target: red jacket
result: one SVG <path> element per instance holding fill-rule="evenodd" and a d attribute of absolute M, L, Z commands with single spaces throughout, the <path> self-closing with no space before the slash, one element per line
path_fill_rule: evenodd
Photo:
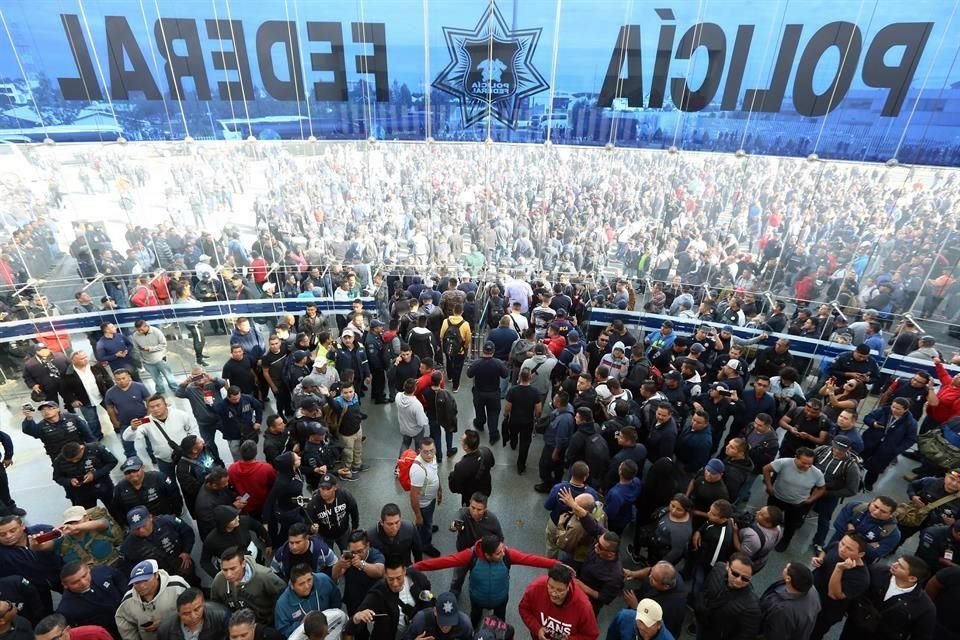
<path fill-rule="evenodd" d="M 262 256 L 253 260 L 250 265 L 253 275 L 254 282 L 259 285 L 264 283 L 267 279 L 268 265 L 266 261 Z"/>
<path fill-rule="evenodd" d="M 555 358 L 559 359 L 562 352 L 567 345 L 567 340 L 562 336 L 552 337 L 554 338 L 546 337 L 543 341 L 547 348 Z"/>
<path fill-rule="evenodd" d="M 538 638 L 540 627 L 546 627 L 554 631 L 555 635 L 562 635 L 570 640 L 596 640 L 599 636 L 597 621 L 588 597 L 580 590 L 575 581 L 571 582 L 570 591 L 563 605 L 558 607 L 550 599 L 547 589 L 548 576 L 544 575 L 533 580 L 527 588 L 519 604 L 519 612 L 533 639 Z"/>
<path fill-rule="evenodd" d="M 263 506 L 276 478 L 276 471 L 273 466 L 265 462 L 255 461 L 238 461 L 230 465 L 227 470 L 229 478 L 238 496 L 249 494 L 249 500 L 242 510 L 245 513 L 259 513 Z"/>
<path fill-rule="evenodd" d="M 951 418 L 960 414 L 960 387 L 953 386 L 953 378 L 945 368 L 942 363 L 935 364 L 935 372 L 942 385 L 937 395 L 940 403 L 936 406 L 932 406 L 928 403 L 926 407 L 927 415 L 933 420 L 940 424 L 944 423 Z"/>

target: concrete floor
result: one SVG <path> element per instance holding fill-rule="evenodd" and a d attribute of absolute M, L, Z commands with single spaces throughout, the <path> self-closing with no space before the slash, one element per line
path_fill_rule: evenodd
<path fill-rule="evenodd" d="M 29 400 L 26 388 L 21 381 L 10 381 L 0 386 L 0 423 L 13 439 L 15 448 L 14 465 L 8 469 L 13 494 L 19 505 L 28 511 L 28 523 L 60 524 L 63 510 L 69 506 L 61 488 L 52 482 L 50 464 L 38 441 L 22 434 L 20 406 Z M 489 508 L 502 522 L 508 545 L 530 553 L 543 553 L 547 513 L 543 508 L 543 496 L 532 491 L 537 481 L 536 464 L 543 441 L 535 435 L 525 475 L 518 476 L 515 469 L 516 453 L 498 444 L 494 449 L 497 463 L 493 470 L 494 486 Z M 410 514 L 408 498 L 394 478 L 393 470 L 399 437 L 394 421 L 395 409 L 393 405 L 378 406 L 369 401 L 364 403 L 364 411 L 370 416 L 365 426 L 364 460 L 372 466 L 357 483 L 344 483 L 360 504 L 361 526 L 365 528 L 374 524 L 383 503 L 396 502 L 406 514 Z M 758 595 L 772 582 L 779 579 L 780 569 L 788 561 L 808 563 L 811 555 L 810 542 L 816 522 L 810 519 L 797 535 L 786 553 L 773 555 L 766 568 L 752 583 Z M 541 570 L 516 566 L 511 569 L 511 595 L 507 621 L 520 629 L 524 628 L 516 608 L 525 587 Z M 435 545 L 444 553 L 455 551 L 453 534 L 446 531 L 459 505 L 459 496 L 451 494 L 438 509 L 435 521 L 442 529 L 434 538 Z M 881 477 L 875 488 L 875 494 L 887 494 L 899 500 L 905 498 L 905 483 L 901 477 L 911 466 L 909 459 L 903 460 Z M 193 361 L 189 342 L 170 342 L 170 362 L 176 372 L 182 376 Z M 465 378 L 461 391 L 456 395 L 460 410 L 461 430 L 468 427 L 473 416 L 470 381 Z M 223 363 L 227 357 L 226 338 L 212 335 L 208 340 L 208 349 L 213 363 Z M 610 621 L 623 605 L 621 600 L 601 611 L 599 622 L 602 638 Z M 434 593 L 439 593 L 448 587 L 452 571 L 431 573 Z M 762 483 L 757 481 L 749 504 L 755 508 L 765 501 Z M 123 456 L 118 437 L 110 432 L 104 441 L 120 460 Z M 445 457 L 441 467 L 441 476 L 445 477 L 455 462 Z M 229 459 L 228 447 L 219 446 L 224 459 Z M 80 337 L 73 343 L 78 347 L 89 347 Z M 912 539 L 905 548 L 912 551 L 917 543 Z M 173 399 L 178 405 L 189 410 L 184 401 Z M 839 627 L 829 637 L 839 637 Z M 465 594 L 461 604 L 469 606 Z M 632 540 L 630 528 L 625 537 Z M 120 477 L 119 467 L 113 475 Z M 524 630 L 519 638 L 528 637 Z"/>

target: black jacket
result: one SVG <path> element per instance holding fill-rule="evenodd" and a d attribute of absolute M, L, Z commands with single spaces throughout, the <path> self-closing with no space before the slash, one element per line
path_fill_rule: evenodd
<path fill-rule="evenodd" d="M 195 503 L 195 513 L 198 531 L 202 539 L 206 539 L 208 535 L 216 529 L 217 523 L 215 513 L 216 508 L 222 505 L 232 505 L 237 497 L 236 493 L 230 486 L 214 491 L 204 484 L 199 491 Z"/>
<path fill-rule="evenodd" d="M 919 584 L 910 592 L 894 596 L 884 602 L 885 594 L 893 578 L 890 573 L 889 564 L 869 566 L 871 582 L 866 594 L 851 605 L 843 632 L 844 640 L 934 640 L 936 625 L 936 607 Z M 873 627 L 865 623 L 871 618 L 876 621 Z"/>
<path fill-rule="evenodd" d="M 750 479 L 755 470 L 754 462 L 748 457 L 741 459 L 730 459 L 725 455 L 721 458 L 725 465 L 723 480 L 727 488 L 730 500 L 736 500 L 743 485 Z"/>
<path fill-rule="evenodd" d="M 393 562 L 399 562 L 408 567 L 414 562 L 420 561 L 423 557 L 420 538 L 414 525 L 407 521 L 402 521 L 397 535 L 393 538 L 389 538 L 383 533 L 379 522 L 367 531 L 368 538 L 372 546 L 380 551 L 385 556 L 385 564 L 389 565 Z"/>
<path fill-rule="evenodd" d="M 25 417 L 21 425 L 22 432 L 41 441 L 48 456 L 53 459 L 59 454 L 63 446 L 71 441 L 81 443 L 95 440 L 85 422 L 80 416 L 61 410 L 59 420 L 52 422 L 45 420 L 35 421 L 31 418 Z"/>
<path fill-rule="evenodd" d="M 710 630 L 709 637 L 715 640 L 754 640 L 760 629 L 761 611 L 758 599 L 750 586 L 740 589 L 729 589 L 726 563 L 718 562 L 712 569 L 706 579 L 703 588 L 694 596 L 694 607 L 698 627 Z"/>
<path fill-rule="evenodd" d="M 197 640 L 222 640 L 228 636 L 228 624 L 231 613 L 228 609 L 219 603 L 207 600 L 204 605 L 204 621 Z M 161 624 L 157 632 L 157 640 L 185 640 L 178 615 L 170 614 Z"/>
<path fill-rule="evenodd" d="M 66 617 L 68 623 L 73 627 L 89 625 L 101 626 L 115 638 L 119 636 L 115 620 L 116 611 L 128 587 L 124 578 L 113 568 L 104 566 L 94 566 L 90 568 L 91 574 L 90 590 L 84 593 L 78 594 L 65 589 L 57 611 Z"/>
<path fill-rule="evenodd" d="M 83 455 L 79 461 L 71 462 L 61 454 L 53 460 L 53 480 L 65 488 L 67 495 L 71 500 L 88 501 L 92 498 L 94 503 L 99 495 L 109 496 L 113 494 L 114 486 L 109 474 L 119 464 L 117 459 L 107 448 L 95 443 L 86 443 Z M 71 480 L 76 479 L 82 482 L 83 477 L 89 472 L 93 472 L 93 482 L 88 484 L 82 484 L 78 487 L 72 486 Z"/>
<path fill-rule="evenodd" d="M 126 569 L 132 569 L 138 562 L 148 559 L 156 560 L 160 568 L 175 576 L 181 572 L 179 554 L 184 552 L 191 553 L 195 540 L 193 529 L 177 517 L 171 516 L 154 517 L 153 525 L 154 531 L 146 538 L 137 536 L 132 533 L 128 534 L 120 547 Z"/>
<path fill-rule="evenodd" d="M 111 515 L 120 523 L 127 523 L 126 516 L 129 510 L 137 506 L 145 506 L 154 516 L 166 514 L 178 517 L 183 507 L 182 499 L 178 488 L 174 482 L 158 471 L 147 471 L 144 475 L 144 482 L 139 490 L 135 489 L 127 479 L 123 479 L 116 485 L 112 502 L 110 506 Z"/>
<path fill-rule="evenodd" d="M 72 364 L 69 364 L 62 379 L 60 393 L 64 400 L 65 405 L 69 407 L 74 401 L 80 401 L 83 406 L 92 406 L 86 390 L 80 378 Z M 92 363 L 89 365 L 102 398 L 108 389 L 113 386 L 113 380 L 105 367 L 98 363 Z"/>
<path fill-rule="evenodd" d="M 236 546 L 247 550 L 247 555 L 256 556 L 259 562 L 263 563 L 263 553 L 266 547 L 270 547 L 270 542 L 262 525 L 252 518 L 246 515 L 242 515 L 234 506 L 222 505 L 214 508 L 214 516 L 216 523 L 216 529 L 207 535 L 203 541 L 200 566 L 211 576 L 215 576 L 219 570 L 219 557 L 221 553 L 232 546 Z M 239 515 L 239 525 L 234 530 L 227 532 L 225 527 Z M 257 548 L 256 553 L 250 549 L 251 542 Z"/>
<path fill-rule="evenodd" d="M 448 484 L 450 492 L 461 494 L 461 505 L 468 504 L 470 496 L 475 492 L 479 492 L 489 497 L 492 490 L 491 470 L 495 464 L 495 458 L 491 450 L 487 447 L 480 447 L 477 451 L 466 453 L 454 466 L 448 477 Z"/>
<path fill-rule="evenodd" d="M 377 581 L 357 607 L 357 611 L 371 609 L 377 614 L 385 614 L 375 618 L 372 631 L 367 635 L 365 625 L 354 625 L 352 618 L 346 624 L 344 632 L 356 638 L 369 638 L 369 640 L 395 640 L 402 612 L 408 624 L 419 610 L 431 607 L 433 602 L 424 602 L 418 597 L 421 592 L 430 589 L 430 582 L 422 573 L 409 567 L 406 573 L 412 584 L 410 589 L 415 605 L 410 606 L 400 601 L 399 595 L 391 591 L 384 580 Z"/>
<path fill-rule="evenodd" d="M 24 362 L 23 381 L 30 388 L 39 385 L 47 400 L 57 400 L 57 394 L 60 392 L 63 380 L 63 376 L 67 369 L 68 363 L 64 355 L 58 353 L 54 353 L 49 356 L 57 373 L 50 369 L 34 355 Z"/>

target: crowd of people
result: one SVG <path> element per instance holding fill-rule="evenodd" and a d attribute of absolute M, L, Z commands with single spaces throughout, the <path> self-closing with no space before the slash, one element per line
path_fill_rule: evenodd
<path fill-rule="evenodd" d="M 197 173 L 179 168 L 168 181 L 167 199 L 189 202 L 194 225 L 127 226 L 125 253 L 96 225 L 79 225 L 69 250 L 84 280 L 102 279 L 105 296 L 78 290 L 70 312 L 105 314 L 82 350 L 61 332 L 3 345 L 0 366 L 31 390 L 20 429 L 40 441 L 71 507 L 56 526 L 35 522 L 11 494 L 6 469 L 14 455 L 11 439 L 0 430 L 0 640 L 71 635 L 126 639 L 502 638 L 515 633 L 506 623 L 513 563 L 545 571 L 525 587 L 515 608 L 532 638 L 721 638 L 820 638 L 838 626 L 844 638 L 956 638 L 960 570 L 952 559 L 960 547 L 960 376 L 948 373 L 938 339 L 919 330 L 921 317 L 950 321 L 957 311 L 955 181 L 910 186 L 861 169 L 751 157 L 751 165 L 639 153 L 485 148 L 487 171 L 461 171 L 475 153 L 455 148 L 330 146 L 303 159 L 278 149 L 259 152 L 267 193 L 246 195 L 242 176 L 255 161 L 237 150 Z M 184 322 L 196 363 L 183 379 L 167 364 L 168 328 L 139 320 L 128 330 L 109 320 L 113 309 L 270 298 L 307 300 L 304 314 Z M 491 508 L 496 445 L 510 448 L 517 483 L 544 495 L 544 549 L 519 551 Z M 365 432 L 397 439 L 396 478 L 405 500 L 360 506 L 347 487 L 371 471 L 364 459 Z M 40 217 L 0 254 L 0 269 L 10 287 L 25 281 L 29 271 L 17 258 L 27 246 L 59 254 L 50 224 Z M 596 307 L 648 311 L 697 325 L 687 336 L 668 320 L 649 334 L 589 320 Z M 90 194 L 117 188 L 133 202 L 149 177 L 108 162 L 85 168 Z M 255 239 L 230 226 L 219 235 L 202 224 L 210 209 L 230 209 L 237 193 L 254 199 Z M 10 299 L 4 320 L 39 318 L 59 313 L 39 290 L 27 289 Z M 935 373 L 893 379 L 879 370 L 887 352 L 929 360 Z M 839 358 L 806 358 L 791 353 L 792 335 L 853 346 Z M 902 456 L 918 458 L 902 502 L 890 495 L 894 464 Z M 797 548 L 806 519 L 816 520 L 809 562 L 783 562 L 781 554 Z M 231 355 L 219 371 L 211 370 L 205 344 L 212 333 L 223 333 Z M 449 527 L 433 518 L 449 492 L 462 507 Z M 432 541 L 442 528 L 455 535 L 457 552 L 444 557 Z M 103 443 L 105 425 L 121 436 L 122 460 Z M 313 299 L 329 297 L 352 308 L 326 315 Z M 763 570 L 781 577 L 760 593 L 750 583 Z M 454 568 L 449 588 L 441 592 L 429 572 Z M 601 609 L 622 607 L 604 632 L 597 622 Z M 387 405 L 384 424 L 370 419 L 366 403 Z M 458 401 L 461 384 L 471 395 L 472 415 Z M 622 278 L 598 277 L 612 263 L 621 265 Z M 741 326 L 763 332 L 751 339 L 736 337 Z M 209 181 L 211 166 L 235 177 Z"/>
<path fill-rule="evenodd" d="M 181 380 L 165 364 L 165 332 L 140 320 L 128 334 L 106 321 L 90 348 L 63 355 L 38 342 L 23 372 L 34 403 L 23 406 L 22 433 L 39 439 L 71 506 L 57 526 L 33 522 L 4 482 L 0 494 L 0 602 L 7 602 L 6 633 L 53 637 L 68 630 L 124 640 L 201 636 L 432 638 L 502 637 L 513 632 L 505 622 L 513 563 L 542 568 L 546 573 L 526 586 L 516 607 L 532 638 L 597 638 L 599 611 L 626 605 L 606 630 L 607 637 L 679 638 L 692 607 L 692 632 L 701 638 L 820 637 L 839 624 L 845 637 L 950 638 L 958 634 L 953 602 L 960 582 L 952 554 L 960 549 L 960 468 L 923 448 L 904 503 L 872 490 L 897 459 L 930 434 L 955 447 L 960 436 L 960 375 L 950 376 L 936 351 L 930 353 L 937 375 L 881 381 L 870 316 L 849 328 L 841 315 L 802 310 L 770 330 L 782 335 L 776 342 L 733 335 L 746 302 L 735 293 L 690 335 L 678 335 L 669 319 L 647 334 L 634 334 L 622 321 L 590 326 L 574 286 L 515 277 L 478 284 L 469 276 L 393 274 L 385 312 L 369 312 L 357 296 L 360 274 L 330 271 L 333 292 L 355 302 L 350 312 L 323 314 L 310 302 L 303 313 L 261 322 L 239 317 L 226 330 L 231 355 L 219 371 L 210 371 L 199 346 L 196 366 Z M 535 435 L 543 437 L 530 490 L 544 494 L 545 544 L 540 555 L 515 549 L 490 505 L 497 444 L 514 450 L 516 483 L 524 481 Z M 361 527 L 360 513 L 377 513 L 377 505 L 360 505 L 346 485 L 364 480 L 364 430 L 397 440 L 395 475 L 409 502 L 382 504 L 377 521 Z M 846 333 L 855 350 L 809 369 L 819 383 L 805 386 L 788 339 L 798 321 L 828 335 Z M 435 512 L 449 492 L 462 507 L 450 526 L 459 552 L 444 557 L 434 544 Z M 778 562 L 810 515 L 817 520 L 810 563 Z M 629 279 L 610 283 L 609 303 L 635 309 L 639 298 Z M 125 457 L 119 460 L 105 444 L 100 408 L 122 440 Z M 203 273 L 170 281 L 170 299 L 180 299 L 205 278 Z M 906 325 L 895 336 L 911 354 L 924 348 L 924 337 Z M 783 573 L 764 593 L 753 592 L 750 579 L 760 570 Z M 429 573 L 455 568 L 448 590 L 436 594 Z M 458 411 L 457 392 L 470 379 L 473 416 Z M 387 423 L 371 424 L 365 403 L 389 405 Z M 860 407 L 874 384 L 885 393 L 869 414 Z M 487 302 L 483 327 L 475 299 L 482 284 Z M 765 504 L 748 506 L 759 481 L 767 494 Z M 297 283 L 302 293 L 318 287 L 308 270 Z M 2 437 L 5 465 L 14 460 L 11 439 Z M 917 552 L 905 555 L 900 547 L 916 536 Z M 237 271 L 239 286 L 262 289 Z M 471 352 L 474 333 L 483 334 L 478 355 Z M 687 291 L 661 301 L 667 311 Z M 774 306 L 766 324 L 785 314 Z M 441 475 L 443 456 L 455 462 Z"/>

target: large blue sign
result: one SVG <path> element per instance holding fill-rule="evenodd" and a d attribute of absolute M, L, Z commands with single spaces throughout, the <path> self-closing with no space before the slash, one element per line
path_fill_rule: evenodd
<path fill-rule="evenodd" d="M 863 0 L 838 3 L 816 0 L 657 2 L 574 0 L 405 0 L 345 2 L 198 0 L 5 0 L 0 8 L 0 140 L 166 139 L 198 138 L 349 139 L 376 138 L 540 142 L 712 150 L 860 160 L 953 165 L 960 163 L 960 91 L 955 64 L 960 47 L 956 0 Z"/>

